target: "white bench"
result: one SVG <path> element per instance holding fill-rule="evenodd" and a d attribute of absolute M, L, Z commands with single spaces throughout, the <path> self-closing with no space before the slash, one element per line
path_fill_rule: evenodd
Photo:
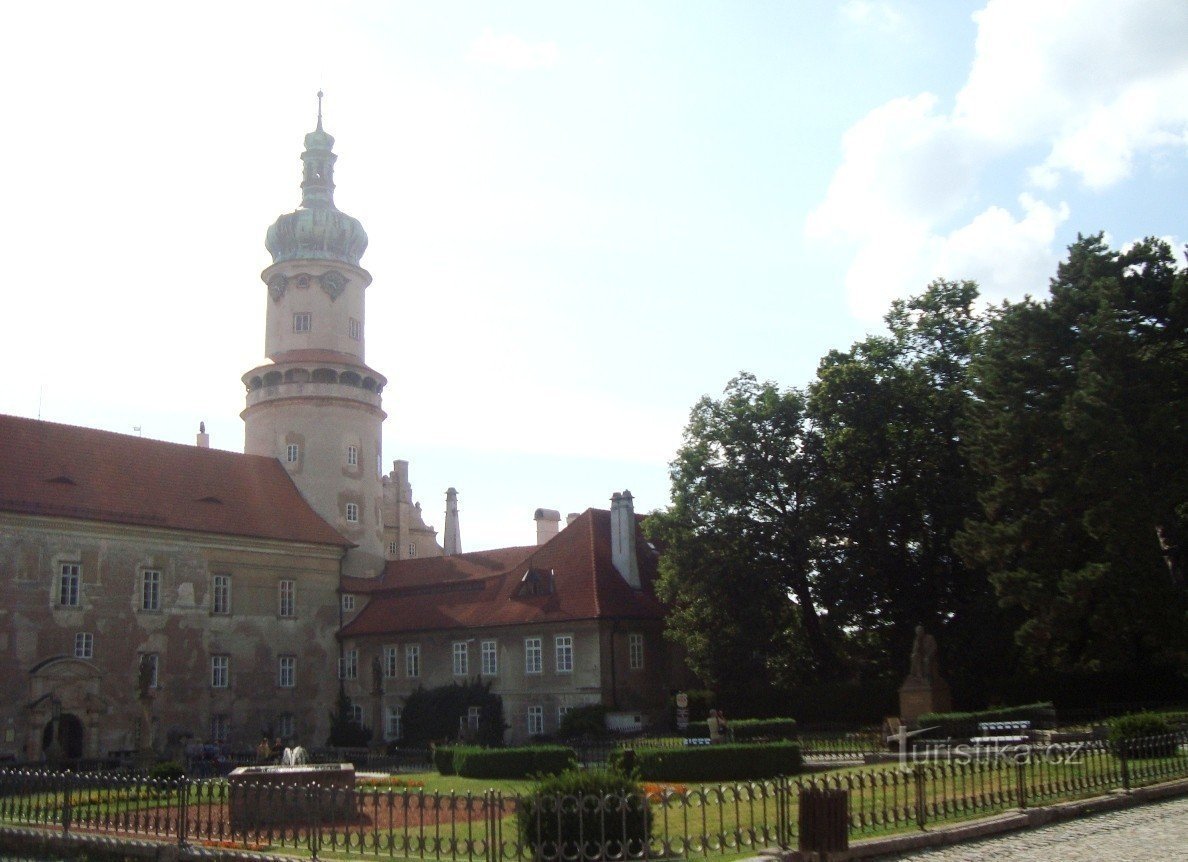
<path fill-rule="evenodd" d="M 1000 721 L 998 722 L 983 722 L 978 724 L 980 735 L 971 739 L 971 744 L 988 746 L 1025 743 L 1031 741 L 1031 721 Z"/>

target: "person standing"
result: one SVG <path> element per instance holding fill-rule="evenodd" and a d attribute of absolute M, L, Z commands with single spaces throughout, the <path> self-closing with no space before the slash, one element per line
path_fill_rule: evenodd
<path fill-rule="evenodd" d="M 718 711 L 714 709 L 710 709 L 707 720 L 707 724 L 709 731 L 710 744 L 719 744 L 722 740 L 722 727 Z"/>

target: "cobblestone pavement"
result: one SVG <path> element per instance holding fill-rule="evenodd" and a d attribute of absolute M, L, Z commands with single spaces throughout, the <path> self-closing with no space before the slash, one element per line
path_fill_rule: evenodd
<path fill-rule="evenodd" d="M 882 861 L 899 860 L 914 862 L 1091 862 L 1153 862 L 1188 862 L 1188 799 L 1176 799 L 1023 831 L 985 840 L 890 857 L 881 857 Z"/>

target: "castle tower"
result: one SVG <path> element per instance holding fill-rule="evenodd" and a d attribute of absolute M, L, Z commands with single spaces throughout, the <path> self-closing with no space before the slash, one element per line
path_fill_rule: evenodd
<path fill-rule="evenodd" d="M 384 567 L 381 464 L 382 392 L 387 379 L 364 364 L 365 293 L 372 276 L 359 265 L 368 241 L 360 221 L 338 210 L 333 201 L 334 138 L 323 130 L 320 91 L 317 128 L 304 139 L 301 207 L 280 217 L 268 230 L 265 243 L 273 262 L 260 275 L 267 287 L 265 352 L 270 362 L 242 376 L 247 389 L 245 419 L 245 453 L 278 457 L 312 507 L 358 547 L 349 551 L 343 572 L 357 576 L 378 575 Z"/>

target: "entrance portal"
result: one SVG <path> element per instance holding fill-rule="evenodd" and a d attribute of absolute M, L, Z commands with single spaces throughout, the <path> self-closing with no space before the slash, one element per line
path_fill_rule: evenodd
<path fill-rule="evenodd" d="M 82 757 L 84 748 L 84 725 L 78 717 L 70 713 L 63 713 L 57 723 L 57 741 L 63 757 L 69 760 L 76 760 Z M 54 723 L 52 719 L 45 725 L 42 736 L 42 753 L 48 753 L 53 741 Z"/>

